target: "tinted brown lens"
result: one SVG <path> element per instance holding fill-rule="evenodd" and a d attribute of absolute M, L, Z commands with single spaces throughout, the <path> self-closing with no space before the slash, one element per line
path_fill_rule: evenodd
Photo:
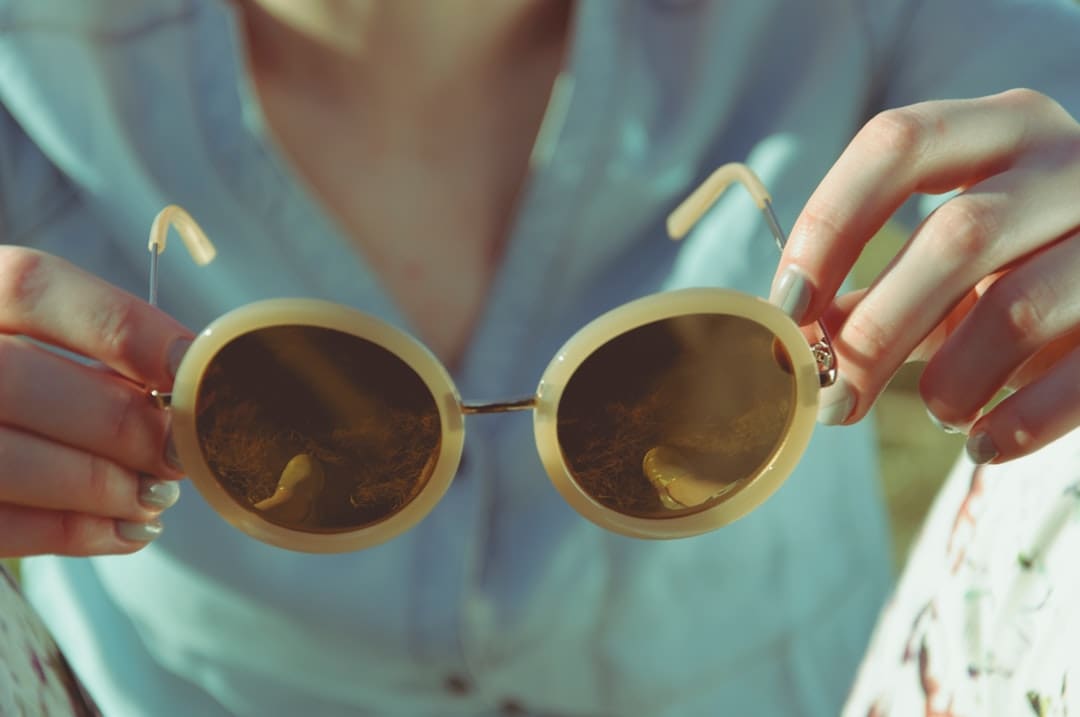
<path fill-rule="evenodd" d="M 309 326 L 278 326 L 255 331 L 232 340 L 211 361 L 200 384 L 196 405 L 196 428 L 204 458 L 223 487 L 239 504 L 264 519 L 287 528 L 318 533 L 349 531 L 376 523 L 396 513 L 416 496 L 430 477 L 441 445 L 440 421 L 435 399 L 418 375 L 396 355 L 373 343 L 339 331 Z"/>
<path fill-rule="evenodd" d="M 790 357 L 770 330 L 748 319 L 728 315 L 694 314 L 663 320 L 636 328 L 611 340 L 586 359 L 568 382 L 558 408 L 558 437 L 568 467 L 581 487 L 604 506 L 629 515 L 652 518 L 671 517 L 705 509 L 731 496 L 771 461 L 786 434 L 796 393 Z"/>

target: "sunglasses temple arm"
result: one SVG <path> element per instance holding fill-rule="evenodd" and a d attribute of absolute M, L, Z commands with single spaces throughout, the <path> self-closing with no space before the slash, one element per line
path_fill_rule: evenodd
<path fill-rule="evenodd" d="M 758 177 L 747 165 L 740 163 L 728 163 L 717 169 L 669 215 L 667 222 L 668 235 L 675 240 L 682 239 L 720 197 L 733 182 L 739 182 L 751 195 L 761 211 L 780 251 L 783 252 L 787 242 L 787 237 L 780 224 L 772 205 L 771 197 Z M 836 359 L 830 335 L 824 323 L 819 319 L 817 323 L 823 338 L 810 347 L 817 364 L 820 386 L 827 387 L 835 383 L 837 376 Z"/>
<path fill-rule="evenodd" d="M 151 250 L 149 276 L 148 301 L 151 306 L 158 307 L 158 276 L 159 252 L 155 250 Z"/>
<path fill-rule="evenodd" d="M 837 376 L 836 362 L 830 334 L 823 321 L 820 319 L 816 322 L 823 338 L 811 345 L 811 350 L 818 367 L 819 381 L 822 388 L 835 384 Z M 787 242 L 787 237 L 781 226 L 773 208 L 770 198 L 766 198 L 762 204 L 762 212 L 782 254 Z"/>
<path fill-rule="evenodd" d="M 151 306 L 158 307 L 159 263 L 160 254 L 165 250 L 169 228 L 174 228 L 196 264 L 202 266 L 208 264 L 216 255 L 215 247 L 200 227 L 186 211 L 177 205 L 168 205 L 157 214 L 151 226 L 148 244 L 150 255 L 148 302 Z M 160 408 L 168 408 L 171 404 L 171 394 L 151 388 L 148 392 L 149 398 Z"/>
<path fill-rule="evenodd" d="M 195 263 L 201 267 L 209 263 L 216 257 L 216 249 L 203 230 L 185 210 L 177 205 L 168 205 L 156 215 L 150 230 L 148 246 L 151 255 L 149 277 L 148 302 L 156 308 L 158 299 L 158 285 L 159 255 L 165 251 L 169 228 L 175 229 Z"/>

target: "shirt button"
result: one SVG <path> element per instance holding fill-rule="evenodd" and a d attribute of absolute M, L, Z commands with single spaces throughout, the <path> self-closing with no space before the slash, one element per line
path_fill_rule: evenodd
<path fill-rule="evenodd" d="M 504 699 L 500 705 L 500 714 L 506 717 L 513 717 L 526 715 L 525 707 L 518 701 L 514 699 Z"/>
<path fill-rule="evenodd" d="M 444 682 L 445 689 L 451 694 L 459 696 L 464 696 L 470 692 L 471 686 L 468 680 L 463 676 L 459 674 L 452 674 L 447 676 Z"/>

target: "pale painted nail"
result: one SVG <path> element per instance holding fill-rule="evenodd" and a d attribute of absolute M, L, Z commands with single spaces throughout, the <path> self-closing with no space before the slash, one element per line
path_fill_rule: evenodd
<path fill-rule="evenodd" d="M 970 436 L 966 443 L 966 450 L 968 455 L 973 462 L 980 465 L 988 463 L 998 457 L 999 452 L 991 436 L 985 432 L 979 432 Z"/>
<path fill-rule="evenodd" d="M 962 432 L 960 429 L 948 424 L 946 424 L 936 417 L 936 415 L 927 408 L 927 414 L 932 423 L 939 429 L 948 434 L 957 434 Z"/>
<path fill-rule="evenodd" d="M 176 339 L 168 349 L 167 358 L 167 369 L 170 376 L 175 377 L 184 356 L 191 345 L 192 341 L 188 339 Z"/>
<path fill-rule="evenodd" d="M 770 301 L 776 305 L 797 323 L 803 318 L 810 303 L 810 292 L 809 283 L 803 273 L 796 266 L 788 266 L 782 274 L 771 294 Z"/>
<path fill-rule="evenodd" d="M 851 415 L 855 405 L 855 397 L 852 390 L 843 377 L 839 376 L 834 384 L 822 390 L 818 413 L 818 422 L 827 425 L 840 425 Z"/>
<path fill-rule="evenodd" d="M 161 480 L 150 477 L 142 477 L 138 498 L 144 507 L 153 510 L 163 510 L 167 509 L 176 503 L 180 495 L 179 482 L 174 480 Z"/>
<path fill-rule="evenodd" d="M 152 541 L 161 535 L 163 528 L 162 522 L 156 519 L 145 523 L 126 521 L 116 521 L 116 527 L 118 535 L 125 540 L 133 542 L 140 542 L 144 543 Z"/>
<path fill-rule="evenodd" d="M 936 414 L 927 406 L 927 414 L 933 424 L 947 434 L 960 434 L 967 435 L 982 416 L 984 412 L 980 411 L 970 420 L 959 424 L 946 423 L 937 418 Z"/>

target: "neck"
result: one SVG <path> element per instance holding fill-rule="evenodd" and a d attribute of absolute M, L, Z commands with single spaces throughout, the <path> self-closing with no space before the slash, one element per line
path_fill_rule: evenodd
<path fill-rule="evenodd" d="M 302 83 L 313 91 L 346 92 L 359 85 L 405 86 L 411 92 L 444 89 L 465 77 L 493 70 L 519 52 L 528 52 L 565 38 L 570 0 L 456 0 L 452 2 L 421 0 L 241 0 L 251 61 L 261 73 L 274 75 L 283 80 Z"/>

